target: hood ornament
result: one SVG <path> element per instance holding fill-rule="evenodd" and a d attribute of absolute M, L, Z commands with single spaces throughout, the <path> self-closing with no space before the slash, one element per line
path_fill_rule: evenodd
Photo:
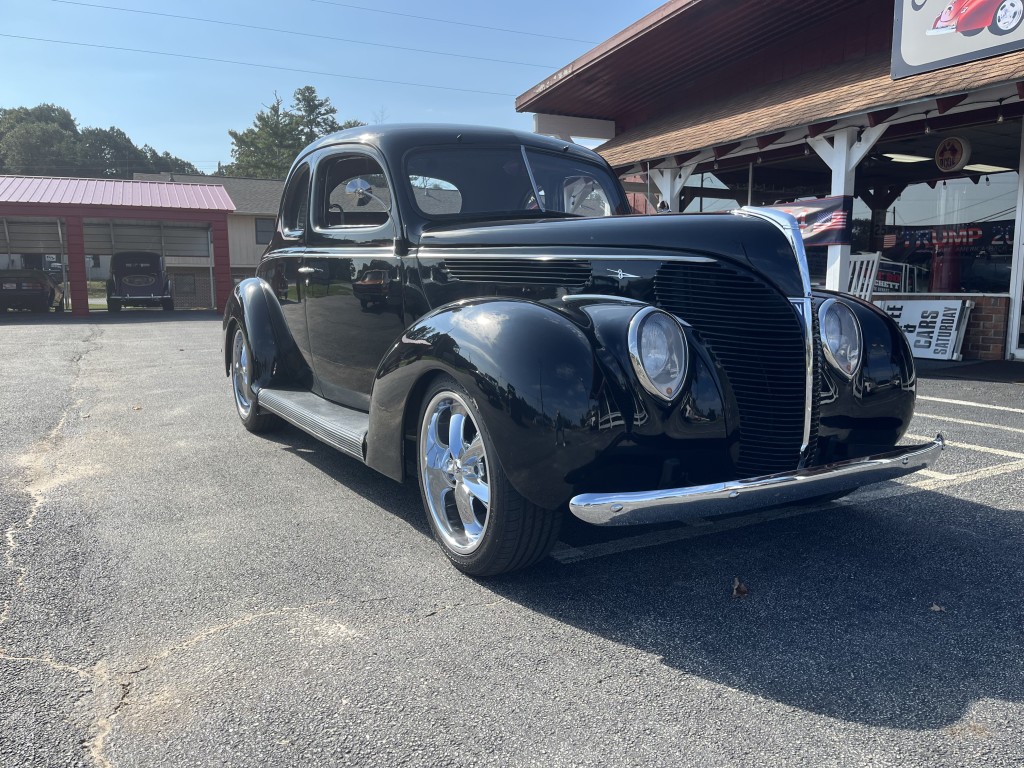
<path fill-rule="evenodd" d="M 640 276 L 624 272 L 622 269 L 614 269 L 608 268 L 607 271 L 616 276 L 620 280 L 628 278 L 638 278 Z"/>

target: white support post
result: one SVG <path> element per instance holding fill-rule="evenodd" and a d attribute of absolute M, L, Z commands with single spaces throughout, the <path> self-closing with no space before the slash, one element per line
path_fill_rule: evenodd
<path fill-rule="evenodd" d="M 648 174 L 650 180 L 657 188 L 662 200 L 667 201 L 671 212 L 676 213 L 680 212 L 680 198 L 683 187 L 696 166 L 697 162 L 690 162 L 681 166 L 670 168 L 657 168 L 649 170 Z"/>
<path fill-rule="evenodd" d="M 824 137 L 808 138 L 808 144 L 830 168 L 832 180 L 830 195 L 835 196 L 853 196 L 855 183 L 855 169 L 886 130 L 887 124 L 861 129 L 852 127 L 839 130 L 833 135 L 831 143 Z M 851 249 L 849 245 L 833 245 L 828 247 L 826 290 L 846 290 L 849 282 L 849 260 Z"/>

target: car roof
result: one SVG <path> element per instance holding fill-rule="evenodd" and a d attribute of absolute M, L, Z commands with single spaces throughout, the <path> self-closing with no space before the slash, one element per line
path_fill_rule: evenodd
<path fill-rule="evenodd" d="M 358 127 L 334 133 L 317 140 L 308 146 L 300 153 L 293 166 L 311 154 L 326 147 L 348 144 L 360 144 L 377 148 L 391 159 L 401 157 L 408 150 L 421 146 L 514 144 L 552 151 L 567 152 L 577 157 L 604 164 L 603 158 L 591 150 L 575 143 L 525 131 L 483 126 L 455 124 L 408 123 Z"/>

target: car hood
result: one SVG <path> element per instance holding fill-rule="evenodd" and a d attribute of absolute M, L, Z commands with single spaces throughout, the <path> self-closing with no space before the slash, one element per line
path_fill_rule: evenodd
<path fill-rule="evenodd" d="M 634 216 L 503 221 L 437 226 L 426 229 L 420 235 L 419 242 L 422 255 L 444 254 L 454 250 L 493 251 L 514 248 L 537 254 L 618 259 L 636 257 L 697 255 L 732 261 L 761 272 L 788 296 L 801 296 L 803 283 L 798 262 L 784 233 L 772 223 L 755 217 L 724 213 L 720 214 Z"/>

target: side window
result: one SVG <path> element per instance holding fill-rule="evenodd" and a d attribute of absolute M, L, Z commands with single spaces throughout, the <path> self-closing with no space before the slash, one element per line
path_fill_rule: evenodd
<path fill-rule="evenodd" d="M 301 237 L 306 225 L 310 186 L 310 175 L 308 166 L 303 166 L 293 177 L 286 191 L 282 212 L 282 228 L 286 236 L 293 237 Z"/>
<path fill-rule="evenodd" d="M 325 158 L 319 165 L 317 172 L 321 193 L 318 197 L 317 223 L 321 228 L 332 229 L 381 226 L 389 221 L 392 202 L 388 181 L 380 165 L 371 156 L 351 154 Z"/>

